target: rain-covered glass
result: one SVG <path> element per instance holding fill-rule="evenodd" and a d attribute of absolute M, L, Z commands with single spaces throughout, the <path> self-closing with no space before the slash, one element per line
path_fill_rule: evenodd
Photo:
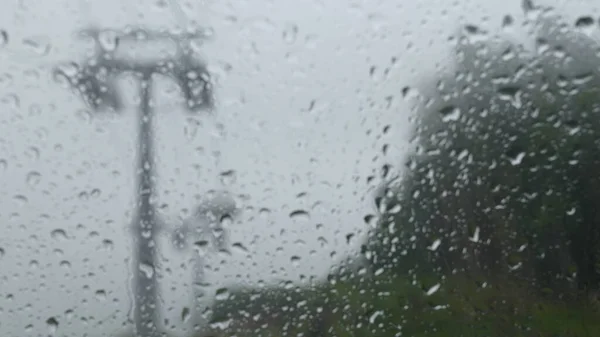
<path fill-rule="evenodd" d="M 0 2 L 0 336 L 145 337 L 287 336 L 600 337 L 600 5 L 594 1 L 523 0 L 321 1 L 46 0 Z"/>

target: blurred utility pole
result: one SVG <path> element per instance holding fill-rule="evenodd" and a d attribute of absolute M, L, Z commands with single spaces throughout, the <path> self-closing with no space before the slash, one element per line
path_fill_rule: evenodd
<path fill-rule="evenodd" d="M 238 212 L 235 200 L 227 191 L 220 190 L 218 191 L 210 191 L 207 197 L 195 210 L 191 217 L 182 223 L 183 225 L 173 231 L 173 242 L 178 250 L 186 250 L 192 241 L 197 248 L 207 247 L 207 250 L 220 251 L 225 250 L 228 246 L 228 236 L 223 224 L 227 219 L 231 220 Z M 202 310 L 197 300 L 203 297 L 202 289 L 205 285 L 205 277 L 206 257 L 203 252 L 197 251 L 193 257 L 192 288 L 194 305 L 194 309 L 191 313 L 191 321 L 193 325 L 193 330 L 198 330 L 202 327 L 198 326 L 202 319 L 201 315 Z"/>
<path fill-rule="evenodd" d="M 179 34 L 164 32 L 152 32 L 142 29 L 131 29 L 121 32 L 92 28 L 83 31 L 84 35 L 93 38 L 96 42 L 96 54 L 81 66 L 59 67 L 56 71 L 56 75 L 63 75 L 95 111 L 113 110 L 120 111 L 124 107 L 116 83 L 118 76 L 125 74 L 132 74 L 138 77 L 140 98 L 137 161 L 137 206 L 132 228 L 132 234 L 134 243 L 133 260 L 133 315 L 136 337 L 159 337 L 161 321 L 158 300 L 158 281 L 157 276 L 158 254 L 157 250 L 159 228 L 163 223 L 158 214 L 154 203 L 156 174 L 155 169 L 153 124 L 154 114 L 152 95 L 153 75 L 158 74 L 170 77 L 176 81 L 183 93 L 188 111 L 206 110 L 213 108 L 212 89 L 208 72 L 204 64 L 193 58 L 189 42 L 207 37 L 203 32 L 186 32 Z M 158 40 L 174 43 L 176 51 L 174 55 L 156 59 L 143 61 L 138 58 L 126 58 L 116 54 L 121 44 L 129 44 L 125 48 Z M 156 50 L 151 54 L 160 55 L 162 50 Z"/>

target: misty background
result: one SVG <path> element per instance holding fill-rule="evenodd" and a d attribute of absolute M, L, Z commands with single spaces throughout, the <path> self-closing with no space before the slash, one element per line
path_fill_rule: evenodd
<path fill-rule="evenodd" d="M 122 85 L 130 107 L 120 115 L 98 116 L 88 111 L 79 97 L 52 78 L 51 68 L 64 61 L 80 62 L 93 46 L 74 37 L 74 32 L 91 24 L 118 29 L 132 24 L 156 28 L 176 28 L 188 21 L 213 30 L 213 38 L 197 48 L 216 78 L 217 107 L 214 116 L 190 115 L 178 106 L 176 87 L 167 81 L 157 83 L 158 192 L 163 216 L 167 223 L 178 226 L 208 190 L 225 187 L 236 196 L 243 212 L 229 228 L 231 242 L 245 248 L 208 256 L 206 303 L 212 300 L 211 292 L 224 286 L 292 281 L 296 283 L 320 281 L 334 264 L 357 251 L 369 228 L 362 217 L 373 212 L 372 193 L 381 181 L 366 182 L 384 163 L 397 164 L 406 153 L 413 97 L 402 98 L 401 89 L 447 65 L 451 37 L 462 23 L 473 23 L 491 32 L 525 39 L 521 1 L 387 1 L 263 1 L 257 2 L 177 1 L 182 13 L 169 1 L 22 1 L 3 4 L 0 15 L 0 178 L 2 234 L 0 238 L 0 320 L 3 335 L 25 335 L 44 328 L 48 317 L 56 317 L 65 328 L 62 332 L 91 331 L 100 324 L 108 331 L 118 329 L 126 320 L 130 305 L 128 272 L 131 250 L 128 228 L 133 210 L 135 137 L 134 83 L 124 78 Z M 162 243 L 164 259 L 160 272 L 167 319 L 178 320 L 182 306 L 190 302 L 191 255 L 173 251 L 166 236 Z M 591 1 L 536 1 L 536 5 L 551 4 L 567 19 L 589 12 Z M 516 24 L 503 32 L 501 24 L 504 15 L 512 15 Z M 295 210 L 306 210 L 310 217 L 289 217 Z M 383 144 L 391 145 L 386 155 L 381 154 Z M 384 135 L 382 129 L 389 125 L 391 131 Z"/>

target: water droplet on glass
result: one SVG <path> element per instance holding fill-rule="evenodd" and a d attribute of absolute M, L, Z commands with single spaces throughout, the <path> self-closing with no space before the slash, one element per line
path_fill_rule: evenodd
<path fill-rule="evenodd" d="M 521 91 L 519 87 L 507 86 L 505 87 L 501 87 L 498 91 L 500 99 L 510 101 L 511 104 L 516 108 L 520 108 L 522 104 L 521 103 Z"/>
<path fill-rule="evenodd" d="M 47 55 L 50 51 L 51 47 L 50 43 L 43 38 L 39 37 L 37 38 L 31 38 L 25 39 L 23 40 L 23 44 L 31 51 L 37 55 L 42 56 L 43 56 Z"/>
<path fill-rule="evenodd" d="M 292 44 L 296 41 L 297 37 L 298 30 L 298 26 L 294 24 L 288 24 L 284 30 L 283 34 L 283 38 L 286 44 Z"/>
<path fill-rule="evenodd" d="M 440 113 L 442 117 L 442 121 L 446 122 L 453 121 L 457 121 L 460 117 L 460 109 L 455 106 L 447 106 L 439 110 L 439 114 Z"/>
<path fill-rule="evenodd" d="M 114 246 L 113 241 L 108 239 L 104 239 L 102 242 L 102 245 L 104 249 L 108 251 L 112 251 Z"/>
<path fill-rule="evenodd" d="M 441 285 L 439 283 L 433 286 L 429 289 L 427 290 L 426 294 L 427 296 L 431 296 L 432 295 L 438 291 Z"/>
<path fill-rule="evenodd" d="M 196 136 L 198 134 L 198 130 L 202 127 L 202 122 L 195 118 L 188 118 L 187 121 L 186 125 L 184 127 L 184 134 L 189 140 L 193 140 Z"/>
<path fill-rule="evenodd" d="M 227 300 L 229 297 L 229 290 L 226 288 L 220 288 L 216 290 L 215 295 L 215 299 L 220 301 L 225 300 Z"/>
<path fill-rule="evenodd" d="M 26 196 L 22 195 L 17 195 L 12 198 L 20 205 L 18 206 L 23 206 L 28 203 L 28 198 Z"/>
<path fill-rule="evenodd" d="M 107 31 L 102 31 L 98 36 L 98 41 L 102 49 L 106 51 L 113 51 L 117 49 L 119 42 L 117 33 L 113 31 Z"/>
<path fill-rule="evenodd" d="M 441 239 L 436 239 L 431 245 L 431 246 L 427 248 L 432 251 L 438 250 L 437 249 L 441 244 Z"/>
<path fill-rule="evenodd" d="M 523 159 L 525 158 L 526 154 L 525 152 L 517 152 L 509 154 L 508 155 L 509 159 L 512 165 L 516 166 L 521 164 Z"/>
<path fill-rule="evenodd" d="M 55 317 L 51 317 L 46 320 L 46 324 L 50 333 L 50 334 L 54 334 L 58 328 L 59 327 L 59 323 L 57 319 Z"/>
<path fill-rule="evenodd" d="M 377 317 L 382 316 L 384 314 L 383 311 L 375 311 L 369 318 L 369 322 L 372 324 L 374 324 Z"/>
<path fill-rule="evenodd" d="M 261 208 L 259 211 L 259 216 L 262 218 L 268 218 L 270 216 L 271 212 L 271 210 L 267 208 Z"/>
<path fill-rule="evenodd" d="M 87 201 L 89 200 L 89 196 L 88 192 L 84 191 L 83 191 L 78 194 L 78 198 L 82 201 Z"/>
<path fill-rule="evenodd" d="M 26 150 L 25 154 L 28 155 L 26 156 L 34 160 L 38 160 L 40 156 L 40 152 L 38 148 L 36 147 L 30 147 Z"/>
<path fill-rule="evenodd" d="M 580 17 L 576 20 L 575 25 L 578 28 L 588 28 L 594 25 L 595 23 L 595 19 L 590 16 L 584 16 Z"/>
<path fill-rule="evenodd" d="M 96 188 L 92 189 L 92 190 L 90 194 L 92 198 L 98 198 L 101 194 L 101 190 L 97 188 Z"/>
<path fill-rule="evenodd" d="M 295 255 L 291 257 L 290 260 L 294 266 L 298 266 L 300 263 L 301 258 L 298 256 Z"/>
<path fill-rule="evenodd" d="M 480 41 L 486 38 L 486 32 L 482 30 L 478 27 L 474 25 L 469 24 L 464 27 L 465 32 L 467 33 L 467 37 L 472 41 L 474 42 L 476 41 Z"/>
<path fill-rule="evenodd" d="M 40 173 L 35 171 L 32 171 L 27 174 L 26 181 L 30 186 L 34 186 L 38 185 L 41 179 L 41 175 Z"/>
<path fill-rule="evenodd" d="M 534 5 L 532 0 L 522 0 L 521 6 L 523 11 L 526 13 L 528 13 L 534 10 L 535 9 L 535 5 Z"/>
<path fill-rule="evenodd" d="M 66 231 L 62 229 L 56 229 L 51 232 L 51 237 L 56 240 L 66 240 L 68 239 Z"/>
<path fill-rule="evenodd" d="M 153 277 L 154 273 L 154 268 L 151 264 L 147 263 L 140 263 L 139 268 L 140 271 L 149 279 Z"/>
<path fill-rule="evenodd" d="M 479 227 L 476 227 L 473 233 L 473 235 L 468 239 L 472 242 L 476 242 L 475 243 L 479 242 L 480 237 L 480 231 Z"/>
<path fill-rule="evenodd" d="M 191 315 L 190 313 L 190 309 L 188 307 L 184 307 L 182 310 L 181 315 L 181 321 L 184 323 L 186 323 L 189 319 Z"/>
<path fill-rule="evenodd" d="M 35 260 L 31 260 L 29 263 L 29 267 L 32 269 L 37 269 L 39 266 L 39 261 Z"/>
<path fill-rule="evenodd" d="M 220 178 L 222 183 L 227 186 L 232 184 L 235 183 L 236 179 L 236 171 L 234 170 L 228 170 L 220 173 Z"/>
<path fill-rule="evenodd" d="M 4 248 L 1 248 L 0 246 L 0 259 L 1 259 L 5 256 L 5 252 Z"/>
<path fill-rule="evenodd" d="M 7 160 L 3 159 L 0 159 L 0 170 L 2 170 L 3 171 L 7 169 L 8 165 L 8 164 Z"/>
<path fill-rule="evenodd" d="M 100 289 L 96 291 L 95 294 L 96 299 L 100 301 L 105 301 L 106 299 L 106 291 L 102 289 Z"/>
<path fill-rule="evenodd" d="M 233 243 L 232 247 L 239 251 L 243 253 L 248 253 L 248 249 L 241 243 L 239 242 L 235 242 L 237 243 Z"/>
<path fill-rule="evenodd" d="M 513 17 L 509 15 L 505 15 L 503 18 L 502 23 L 502 27 L 505 28 L 511 27 L 513 25 L 514 21 Z"/>
<path fill-rule="evenodd" d="M 294 220 L 306 221 L 310 220 L 310 215 L 307 211 L 299 209 L 299 210 L 292 211 L 289 215 L 290 218 Z"/>
<path fill-rule="evenodd" d="M 209 241 L 207 240 L 200 240 L 193 243 L 195 251 L 199 254 L 205 254 L 209 246 Z"/>

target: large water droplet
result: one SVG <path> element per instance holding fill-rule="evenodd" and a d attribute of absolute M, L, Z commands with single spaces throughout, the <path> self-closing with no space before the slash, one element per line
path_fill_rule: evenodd
<path fill-rule="evenodd" d="M 307 211 L 300 209 L 292 211 L 289 215 L 289 217 L 294 220 L 306 221 L 310 220 L 310 215 Z"/>
<path fill-rule="evenodd" d="M 56 240 L 67 240 L 68 238 L 67 234 L 65 230 L 58 228 L 60 229 L 56 229 L 51 232 L 51 237 Z"/>
<path fill-rule="evenodd" d="M 593 26 L 595 23 L 595 19 L 590 16 L 581 16 L 576 20 L 575 25 L 578 28 L 587 28 Z"/>

